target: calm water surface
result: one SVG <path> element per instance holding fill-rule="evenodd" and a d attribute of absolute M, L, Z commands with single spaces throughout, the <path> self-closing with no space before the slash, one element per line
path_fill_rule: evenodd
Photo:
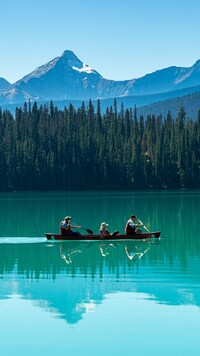
<path fill-rule="evenodd" d="M 134 192 L 12 193 L 0 193 L 0 221 L 1 225 L 0 238 L 0 356 L 46 355 L 50 356 L 62 353 L 76 355 L 123 355 L 127 354 L 163 356 L 167 355 L 178 356 L 199 355 L 200 351 L 199 339 L 200 319 L 200 242 L 199 225 L 200 191 L 176 191 L 172 192 Z M 58 232 L 59 222 L 67 215 L 71 215 L 75 222 L 98 233 L 99 224 L 103 221 L 108 221 L 110 231 L 117 229 L 122 233 L 127 219 L 132 213 L 136 213 L 141 220 L 152 230 L 162 230 L 161 238 L 149 241 L 95 242 L 48 242 L 45 238 L 45 232 Z"/>

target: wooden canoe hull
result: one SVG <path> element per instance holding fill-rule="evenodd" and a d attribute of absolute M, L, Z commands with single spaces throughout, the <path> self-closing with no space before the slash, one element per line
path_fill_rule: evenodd
<path fill-rule="evenodd" d="M 47 239 L 52 241 L 57 240 L 74 241 L 72 240 L 83 241 L 97 241 L 124 240 L 139 240 L 153 238 L 159 238 L 161 233 L 162 232 L 157 231 L 155 232 L 146 233 L 130 235 L 122 234 L 118 234 L 114 236 L 110 235 L 110 236 L 103 237 L 99 234 L 94 234 L 88 235 L 90 234 L 86 234 L 79 236 L 68 235 L 68 236 L 57 234 L 51 233 L 47 233 L 45 234 Z"/>

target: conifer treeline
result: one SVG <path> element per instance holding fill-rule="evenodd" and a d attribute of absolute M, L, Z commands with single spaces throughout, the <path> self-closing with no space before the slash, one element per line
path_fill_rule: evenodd
<path fill-rule="evenodd" d="M 98 100 L 96 111 L 91 101 L 86 109 L 84 103 L 76 111 L 71 104 L 60 111 L 51 101 L 50 106 L 25 103 L 23 108 L 17 108 L 15 118 L 8 110 L 0 111 L 0 190 L 62 190 L 85 189 L 114 189 L 169 188 L 200 188 L 200 110 L 196 120 L 186 119 L 186 114 L 184 108 L 180 108 L 177 118 L 173 119 L 169 112 L 166 118 L 150 116 L 137 118 L 136 108 L 123 111 L 123 105 L 118 113 L 116 102 L 108 109 L 105 114 L 101 114 L 100 104 Z"/>

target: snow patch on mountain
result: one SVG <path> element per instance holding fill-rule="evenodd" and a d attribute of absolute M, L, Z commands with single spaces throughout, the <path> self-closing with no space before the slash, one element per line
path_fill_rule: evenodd
<path fill-rule="evenodd" d="M 82 68 L 75 67 L 73 64 L 72 69 L 79 72 L 80 73 L 81 73 L 85 72 L 89 74 L 94 73 L 92 74 L 97 74 L 97 73 L 94 69 L 90 67 L 86 64 L 83 63 L 83 64 Z"/>
<path fill-rule="evenodd" d="M 181 83 L 182 82 L 189 77 L 190 77 L 191 74 L 190 73 L 186 73 L 186 74 L 177 78 L 174 83 L 177 84 Z"/>
<path fill-rule="evenodd" d="M 177 73 L 177 77 L 174 82 L 176 84 L 178 84 L 184 81 L 192 75 L 195 69 L 193 68 L 195 67 L 190 67 L 192 68 L 180 68 L 179 73 Z"/>

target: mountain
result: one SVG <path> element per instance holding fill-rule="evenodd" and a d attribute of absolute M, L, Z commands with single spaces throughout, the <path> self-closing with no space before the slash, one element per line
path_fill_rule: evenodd
<path fill-rule="evenodd" d="M 17 88 L 20 91 L 24 91 L 30 94 L 32 98 L 35 98 L 39 100 L 47 100 L 51 99 L 55 100 L 70 99 L 85 99 L 89 97 L 94 97 L 98 95 L 97 86 L 101 77 L 101 75 L 90 67 L 86 65 L 78 59 L 72 51 L 66 51 L 59 57 L 57 57 L 45 65 L 41 66 L 20 80 L 14 83 L 13 87 Z"/>
<path fill-rule="evenodd" d="M 0 78 L 0 91 L 6 89 L 8 89 L 11 85 L 8 81 L 1 77 Z"/>
<path fill-rule="evenodd" d="M 98 98 L 110 101 L 117 97 L 119 102 L 123 101 L 132 104 L 131 106 L 140 104 L 140 106 L 171 98 L 175 96 L 188 94 L 196 91 L 200 91 L 200 59 L 192 66 L 187 68 L 174 66 L 156 71 L 140 78 L 122 81 L 117 81 L 105 79 L 98 72 L 82 62 L 72 51 L 66 50 L 62 55 L 55 58 L 46 64 L 39 67 L 13 84 L 8 83 L 1 86 L 1 79 L 0 82 L 0 105 L 22 103 L 27 100 L 48 101 L 78 100 L 83 101 L 91 99 L 95 100 Z"/>
<path fill-rule="evenodd" d="M 182 105 L 185 109 L 187 118 L 193 119 L 193 120 L 197 119 L 198 112 L 200 109 L 200 92 L 196 92 L 187 95 L 181 96 L 176 97 L 162 101 L 156 102 L 152 104 L 139 107 L 138 108 L 137 110 L 138 116 L 142 115 L 145 117 L 148 115 L 154 115 L 156 116 L 161 115 L 165 118 L 169 110 L 170 111 L 172 118 L 176 118 L 180 109 Z"/>
<path fill-rule="evenodd" d="M 164 93 L 172 91 L 196 86 L 200 85 L 200 59 L 191 67 L 186 68 L 184 67 L 178 67 L 174 66 L 160 70 L 154 72 L 146 75 L 136 80 L 133 85 L 130 89 L 130 94 L 141 95 L 146 95 L 153 94 Z"/>
<path fill-rule="evenodd" d="M 120 112 L 122 102 L 123 103 L 124 109 L 134 107 L 136 104 L 138 117 L 142 114 L 145 118 L 148 114 L 157 116 L 161 115 L 165 118 L 169 110 L 173 118 L 177 118 L 176 117 L 181 106 L 184 106 L 188 118 L 196 119 L 198 110 L 200 109 L 200 86 L 196 87 L 192 88 L 193 92 L 189 94 L 186 93 L 189 92 L 190 88 L 171 92 L 154 95 L 122 97 L 117 97 L 117 107 Z M 70 103 L 77 109 L 81 107 L 83 100 L 71 100 L 54 100 L 54 105 L 62 110 L 66 107 L 68 107 Z M 107 99 L 101 99 L 101 109 L 102 113 L 106 111 L 110 106 L 114 107 L 114 98 Z M 15 104 L 7 104 L 1 105 L 2 110 L 8 109 L 14 116 L 16 107 L 16 106 L 20 107 L 21 105 L 23 108 L 24 101 L 21 101 L 21 103 Z M 91 100 L 96 110 L 97 108 L 97 100 Z M 38 104 L 47 104 L 48 101 L 44 100 Z M 84 100 L 86 107 L 88 106 L 89 100 Z M 167 99 L 169 94 L 172 98 Z"/>
<path fill-rule="evenodd" d="M 156 103 L 162 102 L 162 107 L 164 107 L 164 103 L 166 103 L 165 113 L 169 111 L 171 106 L 169 107 L 170 100 L 174 99 L 174 102 L 179 99 L 179 103 L 183 97 L 189 99 L 183 102 L 188 105 L 193 106 L 193 104 L 200 107 L 200 103 L 198 100 L 195 104 L 193 99 L 190 105 L 190 99 L 192 98 L 192 94 L 200 94 L 200 86 L 191 87 L 172 91 L 164 93 L 155 94 L 147 95 L 139 95 L 119 97 L 116 98 L 118 107 L 119 110 L 122 103 L 123 103 L 125 109 L 136 106 L 138 108 L 143 107 L 147 113 L 149 107 L 151 107 L 151 112 L 156 107 Z M 107 107 L 113 106 L 114 98 L 110 98 L 106 99 L 101 99 L 101 107 L 104 112 Z M 57 102 L 57 106 L 60 107 L 61 102 Z M 77 103 L 74 102 L 75 107 L 77 107 Z M 79 108 L 81 104 L 79 101 Z M 92 101 L 95 103 L 95 100 Z"/>

